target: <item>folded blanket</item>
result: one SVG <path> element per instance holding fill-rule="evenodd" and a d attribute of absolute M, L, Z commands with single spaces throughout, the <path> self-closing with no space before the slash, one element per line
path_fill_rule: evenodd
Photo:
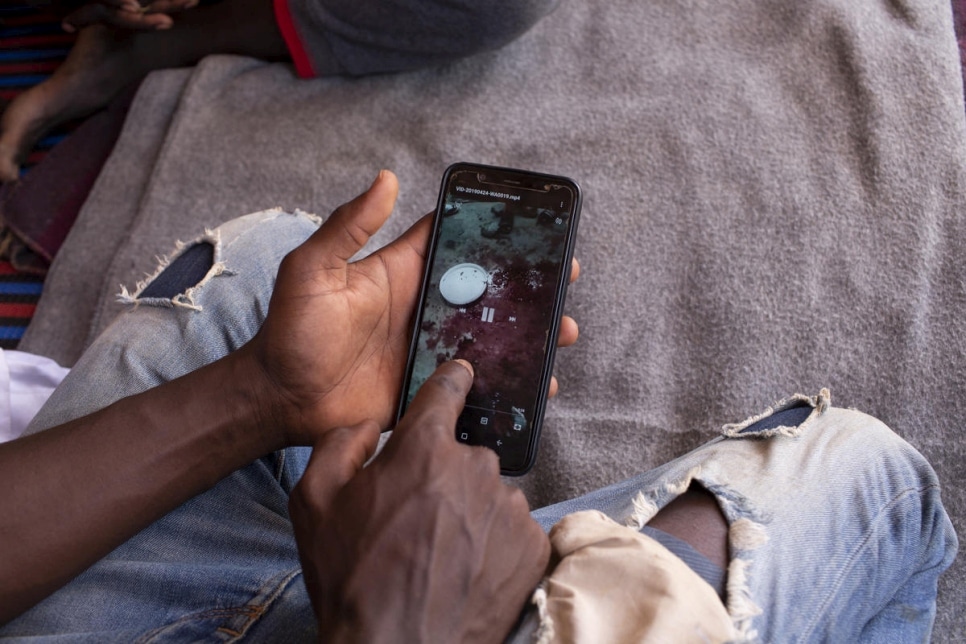
<path fill-rule="evenodd" d="M 209 58 L 194 70 L 156 73 L 141 88 L 118 144 L 50 272 L 43 300 L 21 347 L 69 363 L 118 310 L 113 294 L 154 269 L 155 257 L 209 226 L 246 212 L 273 206 L 328 212 L 366 187 L 381 166 L 395 170 L 402 181 L 397 213 L 374 243 L 385 243 L 433 206 L 442 170 L 456 159 L 522 167 L 571 176 L 583 185 L 586 198 L 577 249 L 584 271 L 568 297 L 568 312 L 581 323 L 581 342 L 556 358 L 562 394 L 550 404 L 541 451 L 534 471 L 520 482 L 534 506 L 561 500 L 656 465 L 712 437 L 723 423 L 740 420 L 788 394 L 831 388 L 834 403 L 876 414 L 928 456 L 943 482 L 945 501 L 961 534 L 966 534 L 966 367 L 966 217 L 966 122 L 958 57 L 949 0 L 806 0 L 693 0 L 674 2 L 592 0 L 565 3 L 521 39 L 501 50 L 428 71 L 358 79 L 298 80 L 289 67 L 230 57 Z M 936 639 L 955 639 L 966 631 L 966 566 L 959 563 L 942 580 Z"/>

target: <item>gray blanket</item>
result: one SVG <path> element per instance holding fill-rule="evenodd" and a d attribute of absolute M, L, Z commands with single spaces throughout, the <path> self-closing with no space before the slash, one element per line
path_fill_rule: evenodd
<path fill-rule="evenodd" d="M 154 269 L 155 257 L 225 219 L 275 205 L 326 213 L 366 187 L 380 167 L 396 170 L 402 185 L 396 214 L 375 242 L 384 243 L 433 207 L 441 171 L 456 159 L 529 168 L 572 176 L 586 191 L 577 251 L 585 271 L 569 295 L 568 310 L 582 325 L 579 345 L 558 354 L 556 370 L 563 392 L 551 403 L 537 467 L 520 482 L 534 506 L 570 497 L 654 466 L 712 437 L 723 423 L 739 420 L 789 394 L 831 388 L 834 403 L 876 414 L 929 457 L 945 486 L 944 497 L 959 532 L 966 535 L 966 217 L 966 124 L 959 61 L 948 0 L 590 0 L 570 1 L 507 48 L 429 71 L 358 79 L 297 81 L 288 66 L 232 57 L 209 58 L 194 69 L 156 73 L 142 87 L 117 146 L 50 274 L 42 303 L 21 347 L 69 364 L 118 310 L 112 295 Z M 966 569 L 961 558 L 941 583 L 937 641 L 966 638 Z"/>

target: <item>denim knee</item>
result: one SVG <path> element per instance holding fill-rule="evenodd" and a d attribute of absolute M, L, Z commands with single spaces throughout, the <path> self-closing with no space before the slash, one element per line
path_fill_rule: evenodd
<path fill-rule="evenodd" d="M 244 216 L 207 231 L 189 243 L 179 243 L 170 257 L 162 259 L 156 273 L 130 291 L 123 287 L 118 299 L 127 306 L 89 347 L 28 428 L 28 434 L 94 412 L 123 397 L 136 394 L 216 361 L 246 343 L 257 332 L 266 315 L 280 261 L 318 228 L 321 219 L 303 212 L 288 213 L 275 209 Z"/>
<path fill-rule="evenodd" d="M 828 391 L 812 396 L 795 395 L 742 422 L 724 427 L 719 437 L 668 464 L 586 496 L 534 512 L 534 517 L 547 529 L 566 513 L 598 508 L 618 522 L 640 529 L 662 508 L 696 481 L 712 493 L 729 523 L 730 562 L 727 571 L 727 609 L 744 641 L 855 641 L 866 638 L 894 641 L 928 638 L 934 614 L 938 576 L 950 565 L 957 548 L 956 536 L 941 501 L 937 476 L 922 456 L 883 423 L 861 412 L 831 407 Z"/>

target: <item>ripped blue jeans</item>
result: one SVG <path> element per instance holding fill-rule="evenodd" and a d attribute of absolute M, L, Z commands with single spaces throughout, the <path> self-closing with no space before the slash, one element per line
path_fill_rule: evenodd
<path fill-rule="evenodd" d="M 665 465 L 618 484 L 532 513 L 546 530 L 567 513 L 597 508 L 619 523 L 639 528 L 696 480 L 714 495 L 729 524 L 730 562 L 727 571 L 727 609 L 743 641 L 786 642 L 928 642 L 934 617 L 938 577 L 954 559 L 958 541 L 943 506 L 935 473 L 919 453 L 878 420 L 857 411 L 830 407 L 828 390 L 813 397 L 794 396 L 741 424 L 724 426 L 724 435 Z M 798 420 L 794 425 L 783 424 L 781 418 Z"/>
<path fill-rule="evenodd" d="M 920 454 L 877 420 L 861 413 L 831 407 L 827 391 L 813 397 L 795 396 L 744 423 L 725 427 L 724 435 L 660 468 L 582 497 L 535 511 L 533 515 L 546 530 L 568 512 L 597 508 L 624 524 L 640 527 L 696 480 L 715 496 L 728 522 L 731 560 L 727 570 L 727 608 L 741 636 L 748 641 L 923 641 L 928 639 L 934 614 L 938 576 L 951 564 L 958 543 L 943 507 L 936 475 Z M 73 642 L 224 641 L 313 641 L 317 633 L 287 514 L 288 495 L 307 463 L 308 448 L 293 448 L 261 458 L 157 521 L 27 613 L 0 628 L 0 638 L 41 637 Z M 210 363 L 247 342 L 264 320 L 279 261 L 318 227 L 318 217 L 275 210 L 236 219 L 177 249 L 150 280 L 120 298 L 130 305 L 84 355 L 27 430 L 30 434 L 88 413 Z"/>

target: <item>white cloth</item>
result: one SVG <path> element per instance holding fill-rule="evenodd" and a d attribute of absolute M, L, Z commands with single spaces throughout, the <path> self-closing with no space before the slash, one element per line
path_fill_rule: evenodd
<path fill-rule="evenodd" d="M 0 348 L 0 443 L 15 439 L 21 435 L 29 422 L 69 371 L 52 360 L 32 354 L 18 351 L 5 351 Z"/>
<path fill-rule="evenodd" d="M 557 565 L 542 586 L 544 598 L 534 598 L 539 610 L 541 626 L 536 638 L 539 644 L 562 642 L 691 642 L 704 644 L 737 641 L 738 634 L 726 609 L 713 588 L 682 561 L 654 539 L 635 530 L 618 524 L 599 511 L 590 510 L 568 514 L 552 528 L 549 535 Z"/>

